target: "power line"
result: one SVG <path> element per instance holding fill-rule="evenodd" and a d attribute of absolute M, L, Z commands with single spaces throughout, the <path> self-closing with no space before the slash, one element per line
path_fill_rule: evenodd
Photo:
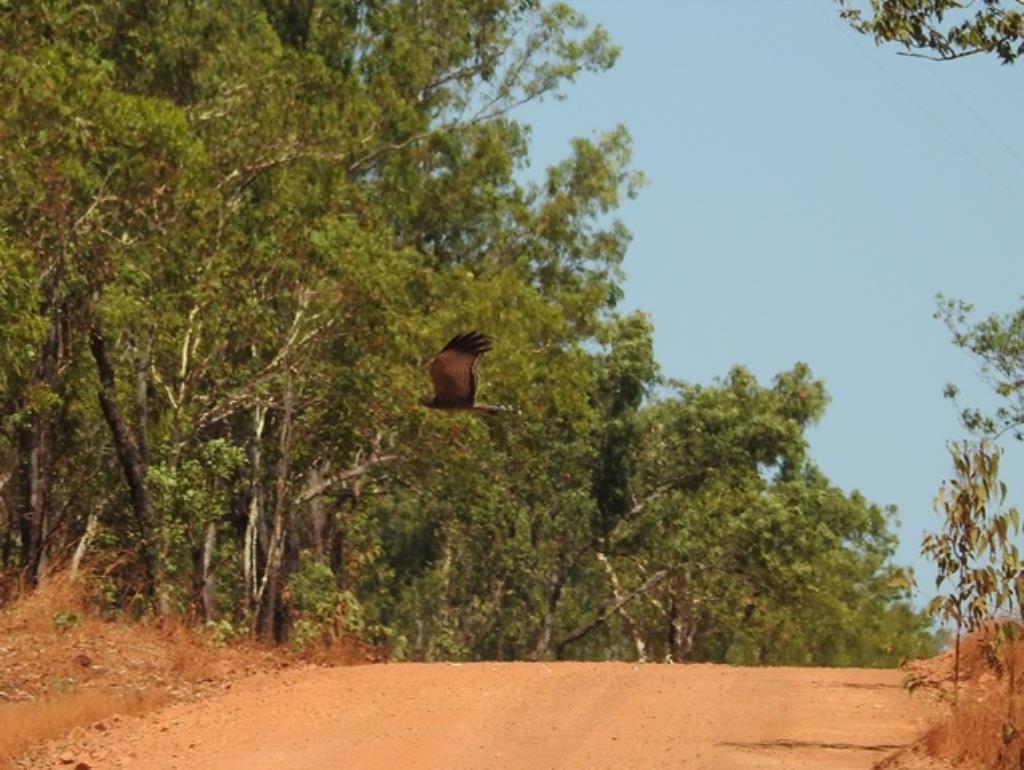
<path fill-rule="evenodd" d="M 944 80 L 937 75 L 937 68 L 927 68 L 933 78 L 962 106 L 968 111 L 983 128 L 987 130 L 994 140 L 1001 145 L 1004 150 L 1024 167 L 1024 159 L 1008 141 L 991 126 L 973 106 L 963 98 Z"/>
<path fill-rule="evenodd" d="M 1019 205 L 1024 209 L 1024 199 L 999 175 L 987 164 L 981 156 L 977 153 L 953 131 L 893 73 L 882 64 L 873 53 L 868 50 L 856 39 L 855 34 L 849 34 L 853 30 L 842 30 L 842 36 L 846 39 L 871 61 L 874 66 L 887 77 L 900 92 L 946 134 L 949 139 L 987 175 L 994 181 Z M 842 26 L 840 21 L 830 14 L 818 3 L 813 4 L 828 17 L 833 26 Z M 1024 165 L 1024 160 L 1010 147 L 1000 140 L 1005 148 Z M 969 105 L 965 105 L 983 125 L 988 126 L 985 122 Z M 947 87 L 955 98 L 963 104 L 961 99 Z M 988 128 L 995 135 L 994 129 Z"/>

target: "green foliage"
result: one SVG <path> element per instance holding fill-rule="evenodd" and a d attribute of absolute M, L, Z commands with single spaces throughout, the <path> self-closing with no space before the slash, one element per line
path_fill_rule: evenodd
<path fill-rule="evenodd" d="M 633 496 L 631 484 L 636 472 L 635 463 L 639 440 L 638 415 L 642 402 L 657 375 L 657 367 L 653 355 L 653 329 L 648 319 L 640 314 L 633 314 L 609 326 L 603 339 L 609 350 L 598 363 L 600 374 L 596 389 L 596 406 L 602 416 L 603 428 L 594 475 L 594 494 L 600 519 L 597 526 L 600 536 L 606 537 L 631 507 Z"/>
<path fill-rule="evenodd" d="M 203 628 L 211 645 L 218 647 L 223 647 L 236 640 L 246 638 L 249 629 L 244 625 L 235 623 L 227 616 L 215 621 L 211 620 L 207 621 Z"/>
<path fill-rule="evenodd" d="M 1009 431 L 1017 440 L 1024 440 L 1024 307 L 1014 313 L 996 314 L 972 323 L 969 318 L 974 309 L 969 303 L 940 296 L 935 316 L 943 321 L 950 330 L 955 345 L 973 354 L 979 362 L 981 374 L 1003 402 L 991 415 L 974 408 L 961 408 L 961 419 L 968 430 L 994 439 Z M 954 384 L 946 385 L 945 396 L 957 400 L 960 391 Z"/>
<path fill-rule="evenodd" d="M 45 332 L 45 325 L 35 312 L 39 302 L 38 286 L 39 282 L 30 256 L 24 252 L 16 252 L 0 231 L 0 265 L 4 266 L 0 273 L 0 394 L 17 392 L 25 388 L 34 365 L 37 349 Z M 37 402 L 43 395 L 36 393 L 32 398 Z"/>
<path fill-rule="evenodd" d="M 955 584 L 948 594 L 935 596 L 928 608 L 936 617 L 954 622 L 956 629 L 955 652 L 958 669 L 961 631 L 975 631 L 994 621 L 995 634 L 984 642 L 998 671 L 1013 664 L 1013 646 L 1019 642 L 1020 626 L 1015 622 L 998 622 L 1016 606 L 1017 615 L 1021 614 L 1023 582 L 1019 549 L 1013 540 L 1021 528 L 1017 508 L 1000 511 L 1006 492 L 1006 484 L 999 480 L 999 461 L 1003 451 L 991 443 L 1007 433 L 1024 441 L 1024 309 L 1009 314 L 994 314 L 977 322 L 969 319 L 975 308 L 967 302 L 939 296 L 936 316 L 949 327 L 955 345 L 972 353 L 978 361 L 981 374 L 1002 401 L 991 414 L 971 407 L 961 408 L 961 421 L 967 429 L 983 438 L 975 445 L 964 443 L 950 445 L 956 476 L 941 487 L 934 506 L 946 518 L 942 532 L 925 535 L 922 551 L 938 565 L 937 586 L 948 580 Z M 959 388 L 949 383 L 944 394 L 955 401 L 959 399 Z M 1012 702 L 1015 684 L 1013 674 L 1007 680 Z"/>
<path fill-rule="evenodd" d="M 857 493 L 847 496 L 831 486 L 821 472 L 806 461 L 805 427 L 820 417 L 828 398 L 822 383 L 802 364 L 777 376 L 772 387 L 761 387 L 749 372 L 737 366 L 726 379 L 708 388 L 677 382 L 678 396 L 653 404 L 643 412 L 644 437 L 637 484 L 639 501 L 613 532 L 609 545 L 622 584 L 638 586 L 660 570 L 667 576 L 639 600 L 630 620 L 645 652 L 653 658 L 722 660 L 735 662 L 835 665 L 894 665 L 901 654 L 933 651 L 935 643 L 924 615 L 910 611 L 907 583 L 900 572 L 887 564 L 896 544 L 887 527 L 892 514 L 868 503 Z"/>
<path fill-rule="evenodd" d="M 872 0 L 867 4 L 853 0 L 838 0 L 842 15 L 860 32 L 872 35 L 878 43 L 896 42 L 915 54 L 941 60 L 948 60 L 981 53 L 995 54 L 1004 64 L 1012 64 L 1024 51 L 1024 14 L 1015 3 L 998 0 L 988 0 L 974 7 L 959 0 Z"/>
<path fill-rule="evenodd" d="M 154 465 L 149 468 L 149 477 L 159 501 L 161 509 L 170 515 L 189 523 L 204 524 L 219 517 L 228 504 L 230 498 L 235 491 L 231 481 L 245 464 L 245 451 L 223 439 L 211 439 L 195 449 L 193 455 L 175 458 L 174 465 Z"/>
<path fill-rule="evenodd" d="M 54 612 L 53 617 L 54 624 L 57 630 L 63 632 L 81 624 L 83 620 L 82 616 L 77 612 L 69 610 L 59 610 Z"/>
<path fill-rule="evenodd" d="M 1020 607 L 1024 582 L 1019 551 L 1013 540 L 1021 528 L 1017 508 L 1000 511 L 1006 495 L 1006 485 L 998 479 L 1001 450 L 983 442 L 974 447 L 966 443 L 949 445 L 956 476 L 941 486 L 933 507 L 945 518 L 942 532 L 926 534 L 922 544 L 922 553 L 934 561 L 937 567 L 936 588 L 949 580 L 954 584 L 950 593 L 937 596 L 929 603 L 928 611 L 941 619 L 954 622 L 956 629 L 956 656 L 957 680 L 959 669 L 959 640 L 962 632 L 980 630 L 985 623 L 998 617 L 1003 608 Z"/>
<path fill-rule="evenodd" d="M 49 686 L 50 691 L 60 694 L 64 694 L 74 692 L 76 688 L 76 680 L 70 677 L 54 677 L 50 679 Z"/>
<path fill-rule="evenodd" d="M 624 126 L 574 140 L 539 183 L 524 183 L 530 131 L 514 114 L 523 102 L 561 95 L 565 83 L 612 66 L 619 51 L 604 31 L 564 4 L 514 0 L 342 2 L 83 3 L 47 0 L 7 6 L 0 15 L 0 112 L 5 151 L 0 183 L 0 478 L 5 478 L 0 535 L 2 567 L 40 574 L 81 547 L 106 568 L 101 582 L 109 611 L 166 611 L 175 603 L 219 642 L 244 631 L 299 646 L 352 631 L 389 645 L 394 655 L 426 659 L 664 657 L 772 662 L 887 663 L 929 644 L 927 628 L 910 608 L 893 566 L 889 512 L 835 489 L 806 459 L 805 431 L 825 410 L 825 387 L 800 364 L 764 388 L 741 366 L 711 387 L 677 383 L 674 395 L 651 399 L 658 380 L 649 318 L 616 313 L 629 232 L 613 214 L 642 185 Z M 481 366 L 481 397 L 522 405 L 522 416 L 501 421 L 420 409 L 428 360 L 450 335 L 473 327 L 492 335 L 497 345 Z"/>
<path fill-rule="evenodd" d="M 299 615 L 290 642 L 293 649 L 300 650 L 312 642 L 326 637 L 337 638 L 346 633 L 359 633 L 364 630 L 363 609 L 353 593 L 337 588 L 335 577 L 329 566 L 318 562 L 307 552 L 300 555 L 298 567 L 289 579 L 288 588 L 292 605 Z"/>

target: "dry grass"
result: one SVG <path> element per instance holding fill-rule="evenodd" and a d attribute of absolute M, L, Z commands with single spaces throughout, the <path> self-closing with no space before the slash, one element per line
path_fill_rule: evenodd
<path fill-rule="evenodd" d="M 91 690 L 47 697 L 35 701 L 0 704 L 0 724 L 13 728 L 0 732 L 0 767 L 10 765 L 15 758 L 35 744 L 51 739 L 77 727 L 92 726 L 103 729 L 103 721 L 115 715 L 133 715 L 161 706 L 171 699 L 166 691 L 149 691 L 128 696 L 101 690 Z"/>
<path fill-rule="evenodd" d="M 118 715 L 136 714 L 172 701 L 196 696 L 248 673 L 291 665 L 292 660 L 280 652 L 245 643 L 218 648 L 180 622 L 110 622 L 100 617 L 90 601 L 88 580 L 74 582 L 58 574 L 32 592 L 23 592 L 0 610 L 0 736 L 0 767 L 10 763 L 30 746 L 61 735 L 77 727 L 86 727 Z"/>
<path fill-rule="evenodd" d="M 989 770 L 1024 770 L 1024 641 L 998 649 L 993 647 L 994 631 L 990 629 L 962 638 L 959 687 L 953 687 L 953 654 L 951 650 L 929 661 L 919 661 L 910 667 L 915 680 L 935 689 L 950 705 L 947 717 L 931 728 L 907 754 L 922 754 L 951 766 Z M 913 764 L 894 760 L 884 767 L 909 767 Z"/>
<path fill-rule="evenodd" d="M 994 770 L 1024 770 L 1024 692 L 1024 645 L 1019 643 L 994 660 L 984 649 L 985 638 L 975 638 L 971 658 L 970 680 L 962 684 L 949 718 L 932 729 L 924 738 L 924 744 L 929 754 L 955 764 L 973 765 Z"/>
<path fill-rule="evenodd" d="M 0 608 L 0 630 L 9 633 L 13 631 L 32 632 L 49 632 L 55 629 L 55 614 L 68 612 L 85 613 L 86 609 L 88 589 L 84 582 L 71 581 L 66 575 L 56 575 L 34 590 L 29 590 L 22 586 L 9 588 L 8 592 L 13 595 Z"/>

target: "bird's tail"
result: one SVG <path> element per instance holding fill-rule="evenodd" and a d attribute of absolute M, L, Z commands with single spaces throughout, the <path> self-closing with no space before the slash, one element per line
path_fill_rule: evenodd
<path fill-rule="evenodd" d="M 506 405 L 475 404 L 472 410 L 489 415 L 500 415 L 504 414 L 517 415 L 521 415 L 522 411 L 518 406 Z"/>

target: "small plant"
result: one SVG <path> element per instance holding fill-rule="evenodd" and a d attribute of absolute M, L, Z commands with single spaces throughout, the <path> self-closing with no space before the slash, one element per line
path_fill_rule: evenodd
<path fill-rule="evenodd" d="M 300 557 L 299 567 L 289 580 L 288 593 L 290 601 L 298 616 L 291 633 L 290 646 L 294 651 L 303 649 L 312 642 L 324 638 L 338 638 L 347 632 L 358 633 L 364 631 L 364 624 L 362 607 L 352 592 L 338 588 L 334 575 L 327 565 L 317 562 L 310 553 L 304 552 Z"/>
<path fill-rule="evenodd" d="M 956 476 L 941 486 L 933 506 L 945 518 L 943 531 L 926 535 L 922 543 L 922 553 L 935 561 L 938 569 L 936 588 L 948 580 L 955 584 L 948 594 L 937 595 L 928 605 L 928 612 L 944 621 L 955 623 L 954 657 L 954 686 L 960 680 L 960 644 L 963 633 L 977 630 L 1019 601 L 1022 587 L 1020 554 L 1011 539 L 1019 530 L 1019 514 L 1015 508 L 999 512 L 1007 492 L 1006 485 L 998 479 L 1000 451 L 984 441 L 973 447 L 967 443 L 949 445 Z M 996 629 L 998 642 L 1009 644 L 1016 640 L 1017 624 L 999 623 Z"/>
<path fill-rule="evenodd" d="M 1003 726 L 1003 740 L 1004 744 L 1008 744 L 1020 735 L 1020 730 L 1017 726 L 1010 722 L 1005 722 Z"/>
<path fill-rule="evenodd" d="M 248 632 L 245 624 L 235 624 L 228 618 L 223 618 L 217 621 L 209 621 L 205 624 L 204 629 L 210 644 L 216 647 L 225 647 L 231 642 L 246 636 Z"/>
<path fill-rule="evenodd" d="M 54 677 L 50 682 L 50 690 L 56 693 L 64 694 L 74 691 L 76 683 L 74 679 L 69 677 Z"/>
<path fill-rule="evenodd" d="M 290 651 L 296 653 L 304 651 L 312 644 L 323 638 L 324 634 L 324 630 L 322 625 L 316 622 L 306 619 L 299 619 L 293 627 L 288 640 L 288 646 Z"/>
<path fill-rule="evenodd" d="M 70 610 L 59 610 L 53 613 L 53 621 L 56 628 L 59 632 L 65 632 L 71 628 L 81 625 L 83 621 L 82 616 L 77 612 Z"/>
<path fill-rule="evenodd" d="M 901 680 L 900 687 L 908 691 L 912 692 L 928 684 L 928 679 L 913 671 L 910 671 L 905 673 Z"/>

